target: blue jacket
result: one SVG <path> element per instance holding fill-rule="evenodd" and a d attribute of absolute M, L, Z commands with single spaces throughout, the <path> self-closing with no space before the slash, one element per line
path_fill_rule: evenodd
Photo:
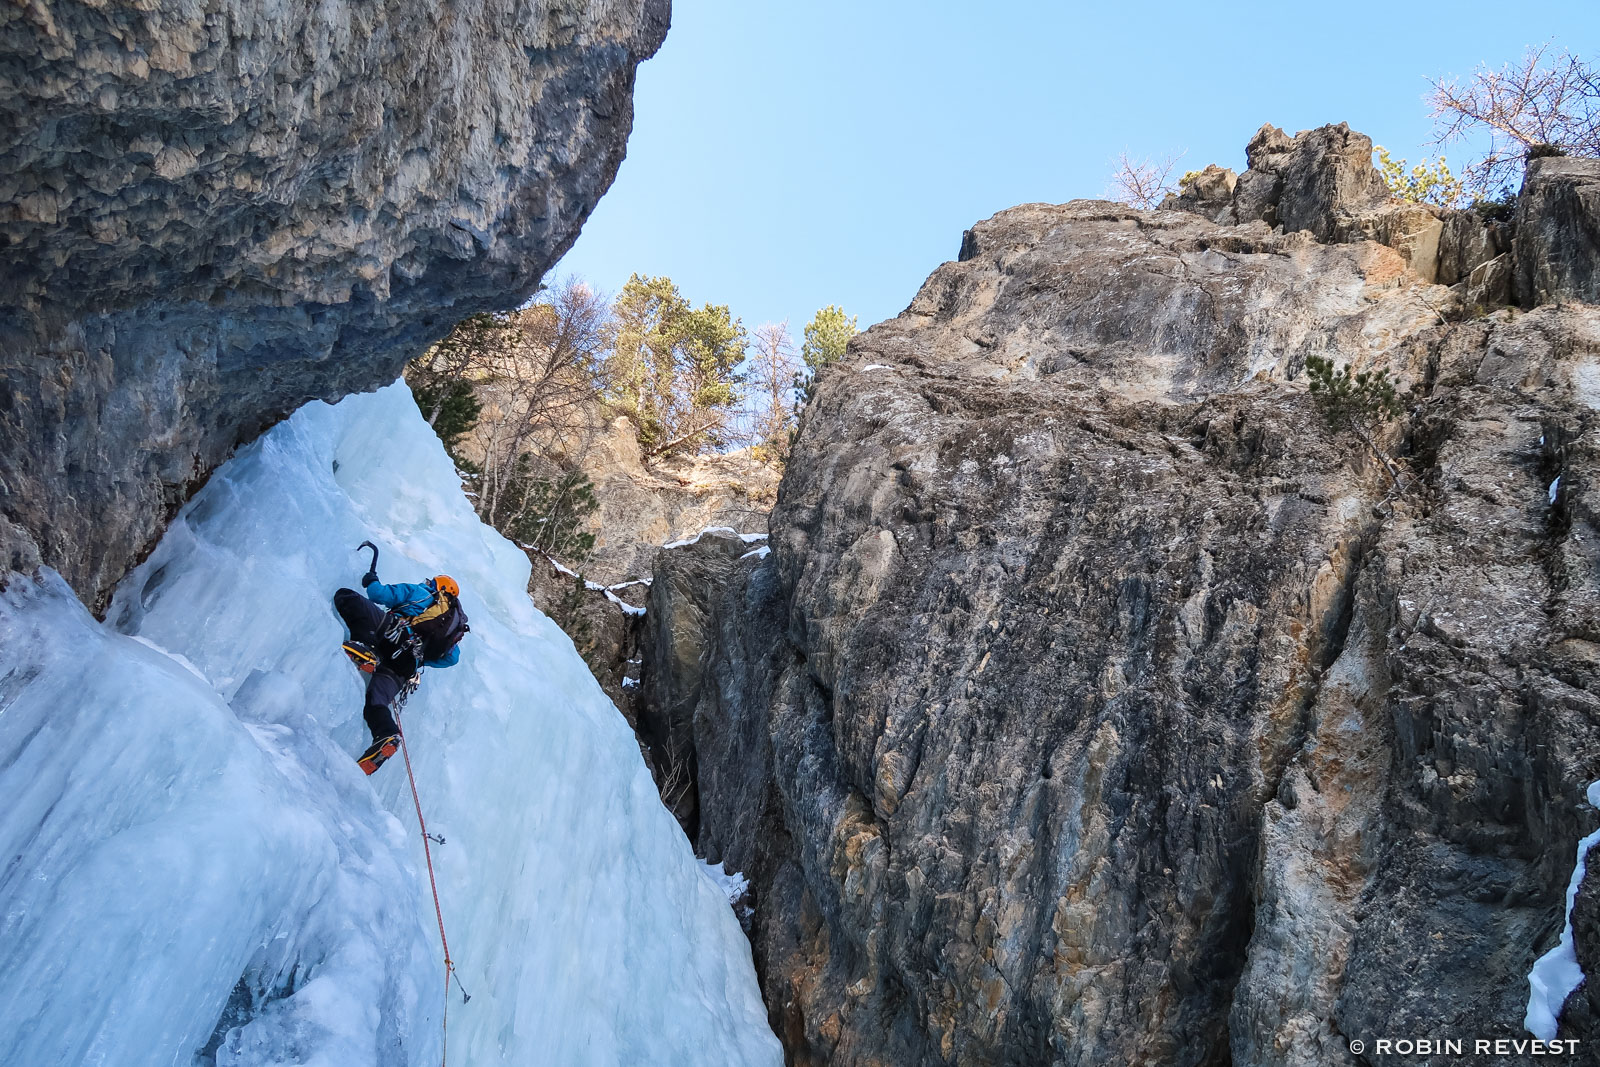
<path fill-rule="evenodd" d="M 428 585 L 401 583 L 391 585 L 375 582 L 366 586 L 365 591 L 367 597 L 376 604 L 406 616 L 415 616 L 434 604 L 436 594 Z M 459 660 L 460 650 L 458 644 L 440 658 L 424 661 L 424 667 L 446 668 L 455 665 Z"/>

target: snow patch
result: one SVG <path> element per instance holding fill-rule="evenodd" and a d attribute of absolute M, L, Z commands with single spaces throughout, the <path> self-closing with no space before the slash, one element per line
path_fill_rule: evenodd
<path fill-rule="evenodd" d="M 769 546 L 764 545 L 760 547 L 747 552 L 742 555 L 740 559 L 755 557 L 759 559 L 764 558 L 770 554 L 771 550 Z"/>
<path fill-rule="evenodd" d="M 725 863 L 711 864 L 701 858 L 700 863 L 702 871 L 719 890 L 731 906 L 739 907 L 741 900 L 746 897 L 749 889 L 749 879 L 740 872 L 728 873 L 725 868 Z M 754 912 L 747 904 L 741 910 L 743 915 L 748 916 Z"/>
<path fill-rule="evenodd" d="M 1549 504 L 1554 505 L 1557 500 L 1561 478 L 1559 474 L 1550 484 L 1547 491 Z"/>
<path fill-rule="evenodd" d="M 536 552 L 542 556 L 561 574 L 576 579 L 582 578 L 586 591 L 602 593 L 606 599 L 616 605 L 627 614 L 635 616 L 642 616 L 646 614 L 646 608 L 629 604 L 616 595 L 613 590 L 636 585 L 650 586 L 651 579 L 635 579 L 606 586 L 588 579 L 562 564 L 552 556 L 534 547 L 519 542 L 517 546 L 529 552 Z"/>
<path fill-rule="evenodd" d="M 605 598 L 617 606 L 626 614 L 637 617 L 643 617 L 647 611 L 646 607 L 630 605 L 608 589 L 604 589 Z"/>
<path fill-rule="evenodd" d="M 1559 943 L 1536 961 L 1528 977 L 1530 992 L 1524 1023 L 1524 1028 L 1541 1040 L 1548 1041 L 1556 1038 L 1561 1010 L 1568 997 L 1585 978 L 1575 954 L 1574 935 L 1571 916 L 1575 900 L 1586 871 L 1586 862 L 1590 849 L 1600 841 L 1600 829 L 1578 842 L 1574 870 L 1567 889 L 1565 922 Z M 1600 780 L 1588 786 L 1587 799 L 1591 806 L 1600 808 Z"/>
<path fill-rule="evenodd" d="M 663 544 L 661 548 L 670 549 L 684 547 L 695 544 L 705 535 L 723 533 L 736 536 L 747 543 L 767 539 L 768 534 L 762 533 L 741 533 L 731 527 L 725 526 L 713 526 L 704 528 L 698 533 L 692 537 Z"/>
<path fill-rule="evenodd" d="M 877 364 L 875 363 L 866 365 L 861 368 L 862 372 L 867 372 L 881 370 L 889 370 L 893 368 L 889 365 Z"/>

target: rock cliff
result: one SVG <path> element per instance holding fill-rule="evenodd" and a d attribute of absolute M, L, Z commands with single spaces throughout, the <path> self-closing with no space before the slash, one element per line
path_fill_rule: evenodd
<path fill-rule="evenodd" d="M 640 639 L 652 581 L 670 572 L 679 554 L 663 546 L 690 547 L 704 530 L 715 544 L 719 531 L 764 537 L 781 472 L 749 450 L 659 458 L 646 464 L 632 422 L 625 417 L 610 417 L 604 407 L 596 406 L 577 463 L 593 485 L 597 508 L 584 524 L 596 541 L 587 559 L 556 561 L 535 552 L 530 592 L 535 604 L 567 632 L 605 690 L 644 740 L 649 740 L 639 721 Z M 661 761 L 647 743 L 646 758 L 657 771 Z"/>
<path fill-rule="evenodd" d="M 581 463 L 593 482 L 599 507 L 587 526 L 596 537 L 594 553 L 586 568 L 607 584 L 650 576 L 661 546 L 694 538 L 701 530 L 723 526 L 742 533 L 766 533 L 768 515 L 774 503 L 782 471 L 747 448 L 728 452 L 658 457 L 646 465 L 631 421 L 621 417 L 612 420 Z"/>
<path fill-rule="evenodd" d="M 669 0 L 482 0 L 372 4 L 294 0 L 270 8 L 229 0 L 180 5 L 37 0 L 0 13 L 0 321 L 0 550 L 7 567 L 56 566 L 86 600 L 94 603 L 156 537 L 169 514 L 231 449 L 312 397 L 330 399 L 395 379 L 404 361 L 466 314 L 518 304 L 565 249 L 617 170 L 631 125 L 635 67 L 660 45 L 669 19 Z"/>
<path fill-rule="evenodd" d="M 774 513 L 769 557 L 704 547 L 699 580 L 654 586 L 650 611 L 704 620 L 695 667 L 647 656 L 646 689 L 698 769 L 698 848 L 753 879 L 750 931 L 771 1017 L 794 1064 L 1344 1064 L 1358 1037 L 1519 1035 L 1531 961 L 1556 942 L 1575 841 L 1596 822 L 1583 791 L 1600 773 L 1600 613 L 1592 429 L 1600 403 L 1600 311 L 1580 265 L 1600 254 L 1592 235 L 1549 218 L 1543 202 L 1582 217 L 1600 163 L 1561 160 L 1531 167 L 1515 237 L 1480 218 L 1383 200 L 1361 135 L 1332 126 L 1292 138 L 1264 128 L 1244 176 L 1216 170 L 1167 210 L 1144 212 L 1105 202 L 1019 206 L 976 225 L 900 316 L 860 335 L 808 405 Z M 1399 484 L 1361 443 L 1327 426 L 1305 386 L 1309 356 L 1394 373 L 1409 392 L 1407 413 L 1376 443 L 1398 460 Z M 1516 278 L 1565 278 L 1565 303 L 1504 307 Z M 1594 875 L 1579 907 L 1579 958 L 1594 961 Z M 1565 1023 L 1568 1036 L 1593 1036 L 1583 989 Z M 1496 262 L 1501 307 L 1481 277 Z"/>

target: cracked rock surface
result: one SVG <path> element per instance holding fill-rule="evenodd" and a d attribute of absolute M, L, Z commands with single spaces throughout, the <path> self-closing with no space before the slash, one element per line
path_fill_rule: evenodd
<path fill-rule="evenodd" d="M 706 549 L 703 581 L 659 584 L 650 609 L 703 618 L 704 642 L 689 686 L 658 678 L 655 696 L 697 763 L 700 852 L 753 879 L 752 941 L 772 1020 L 794 1064 L 1350 1064 L 1349 1039 L 1399 1034 L 1517 1035 L 1531 963 L 1557 939 L 1575 842 L 1596 823 L 1584 787 L 1600 775 L 1600 628 L 1591 430 L 1600 406 L 1600 308 L 1581 304 L 1473 312 L 1466 285 L 1433 285 L 1410 247 L 1389 248 L 1336 223 L 1375 210 L 1366 178 L 1351 174 L 1348 130 L 1335 137 L 1337 181 L 1289 181 L 1331 237 L 1178 210 L 1142 212 L 1103 202 L 1019 206 L 977 225 L 899 317 L 860 335 L 808 405 L 771 521 L 771 556 L 740 559 Z M 1392 372 L 1414 392 L 1407 417 L 1377 442 L 1401 461 L 1403 486 L 1357 441 L 1328 427 L 1305 388 L 1309 355 Z M 1258 145 L 1280 168 L 1316 169 L 1285 142 Z M 1262 183 L 1217 175 L 1207 188 L 1218 199 Z M 1593 904 L 1583 905 L 1578 955 L 1592 960 Z M 1591 1039 L 1593 1012 L 1573 1011 L 1563 1035 Z"/>
<path fill-rule="evenodd" d="M 569 244 L 620 164 L 631 125 L 635 66 L 658 48 L 669 22 L 668 0 L 401 0 L 395 3 L 209 0 L 183 5 L 35 0 L 0 11 L 0 392 L 0 562 L 12 568 L 53 565 L 93 604 L 156 537 L 169 514 L 232 448 L 311 398 L 333 399 L 394 380 L 406 360 L 469 313 L 518 305 Z"/>

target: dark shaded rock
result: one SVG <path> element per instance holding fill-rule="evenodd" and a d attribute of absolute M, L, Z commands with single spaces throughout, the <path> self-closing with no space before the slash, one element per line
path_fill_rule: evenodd
<path fill-rule="evenodd" d="M 1517 206 L 1515 239 L 1516 273 L 1515 289 L 1518 301 L 1526 308 L 1545 303 L 1575 301 L 1600 304 L 1600 160 L 1568 157 L 1543 157 L 1529 160 Z"/>
<path fill-rule="evenodd" d="M 1444 285 L 1454 285 L 1468 278 L 1479 266 L 1510 251 L 1510 226 L 1486 221 L 1477 211 L 1445 210 L 1440 215 L 1442 226 L 1438 249 L 1438 261 L 1435 280 Z"/>
<path fill-rule="evenodd" d="M 659 550 L 656 556 L 640 644 L 644 667 L 636 730 L 648 754 L 663 800 L 693 840 L 698 824 L 698 734 L 692 721 L 701 698 L 707 641 L 713 633 L 707 614 L 722 598 L 725 585 L 764 552 L 731 531 L 707 530 L 688 544 Z"/>
<path fill-rule="evenodd" d="M 1342 123 L 1299 133 L 1292 139 L 1274 126 L 1263 126 L 1246 148 L 1249 170 L 1239 177 L 1234 196 L 1234 219 L 1240 223 L 1261 220 L 1272 226 L 1282 225 L 1287 231 L 1308 230 L 1319 240 L 1333 240 L 1343 218 L 1379 205 L 1388 198 L 1387 188 L 1371 163 L 1372 141 Z"/>
<path fill-rule="evenodd" d="M 1320 240 L 1332 240 L 1341 215 L 1365 210 L 1385 202 L 1390 196 L 1381 176 L 1372 165 L 1372 141 L 1365 135 L 1352 131 L 1346 123 L 1299 133 L 1282 167 L 1283 187 L 1278 201 L 1277 222 L 1288 230 L 1307 229 Z"/>
<path fill-rule="evenodd" d="M 1572 909 L 1571 919 L 1574 929 L 1574 945 L 1579 965 L 1587 978 L 1569 997 L 1562 1009 L 1559 1037 L 1600 1033 L 1600 853 L 1592 853 L 1587 858 L 1585 875 Z"/>
<path fill-rule="evenodd" d="M 167 517 L 233 448 L 311 398 L 331 399 L 393 380 L 406 360 L 468 313 L 518 304 L 568 246 L 620 163 L 631 124 L 634 68 L 661 43 L 670 11 L 666 0 L 622 0 L 524 8 L 497 0 L 461 5 L 290 2 L 266 16 L 238 0 L 208 0 L 191 6 L 38 2 L 0 14 L 0 339 L 0 538 L 0 561 L 15 568 L 40 560 L 60 570 L 86 600 L 94 603 L 156 537 Z"/>
<path fill-rule="evenodd" d="M 1283 187 L 1282 173 L 1294 143 L 1282 130 L 1264 123 L 1246 147 L 1247 171 L 1236 180 L 1233 221 L 1241 224 L 1259 220 L 1272 227 L 1278 225 L 1277 206 Z"/>
<path fill-rule="evenodd" d="M 772 520 L 772 557 L 723 583 L 704 618 L 694 714 L 702 853 L 747 871 L 755 886 L 752 942 L 773 1022 L 796 1064 L 1344 1064 L 1352 1035 L 1517 1032 L 1528 968 L 1557 932 L 1573 845 L 1593 820 L 1578 805 L 1599 761 L 1600 534 L 1587 493 L 1596 465 L 1589 435 L 1600 397 L 1600 308 L 1570 307 L 1449 324 L 1460 303 L 1380 243 L 1317 244 L 1308 233 L 1213 225 L 1197 216 L 1080 202 L 1017 207 L 971 228 L 960 261 L 936 269 L 903 315 L 860 336 L 808 405 Z M 1407 464 L 1413 487 L 1398 496 L 1372 457 L 1322 423 L 1301 382 L 1307 355 L 1391 371 L 1420 394 L 1408 424 L 1383 442 Z M 1334 203 L 1349 190 L 1337 176 L 1295 181 L 1300 204 Z M 1253 155 L 1285 164 L 1295 154 L 1265 135 Z"/>

